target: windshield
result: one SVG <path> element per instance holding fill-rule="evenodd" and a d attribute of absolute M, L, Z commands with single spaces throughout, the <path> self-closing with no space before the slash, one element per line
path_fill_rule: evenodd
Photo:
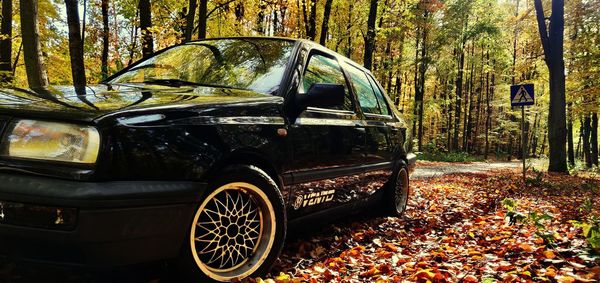
<path fill-rule="evenodd" d="M 193 85 L 223 87 L 249 90 L 261 93 L 273 94 L 277 91 L 292 50 L 294 43 L 291 41 L 267 39 L 243 39 L 223 39 L 192 42 L 169 49 L 128 68 L 121 74 L 112 79 L 109 83 L 150 83 L 181 82 Z"/>

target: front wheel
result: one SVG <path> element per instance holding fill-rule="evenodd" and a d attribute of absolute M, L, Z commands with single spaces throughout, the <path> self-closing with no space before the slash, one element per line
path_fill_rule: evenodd
<path fill-rule="evenodd" d="M 283 199 L 275 183 L 264 171 L 252 166 L 237 166 L 226 170 L 210 185 L 213 189 L 201 202 L 190 227 L 188 251 L 186 258 L 191 272 L 193 281 L 202 282 L 210 281 L 217 282 L 229 282 L 233 280 L 262 275 L 269 269 L 278 256 L 284 243 L 286 223 Z"/>

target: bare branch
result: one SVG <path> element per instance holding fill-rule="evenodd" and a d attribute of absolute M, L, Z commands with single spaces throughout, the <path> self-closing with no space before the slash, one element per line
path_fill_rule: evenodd
<path fill-rule="evenodd" d="M 213 12 L 217 11 L 217 10 L 222 8 L 233 2 L 237 1 L 235 0 L 230 0 L 216 6 L 207 13 L 206 18 L 209 18 Z"/>

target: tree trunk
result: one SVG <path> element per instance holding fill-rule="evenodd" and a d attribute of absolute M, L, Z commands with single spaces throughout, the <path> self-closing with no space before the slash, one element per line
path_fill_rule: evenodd
<path fill-rule="evenodd" d="M 466 86 L 465 105 L 464 123 L 463 146 L 463 152 L 470 152 L 470 142 L 472 130 L 472 117 L 473 103 L 472 99 L 473 89 L 474 64 L 474 51 L 475 43 L 472 43 L 470 55 L 471 61 L 469 76 Z"/>
<path fill-rule="evenodd" d="M 376 32 L 375 25 L 377 16 L 378 0 L 370 0 L 370 6 L 368 19 L 367 23 L 368 27 L 367 33 L 365 38 L 364 59 L 363 58 L 364 67 L 371 71 L 372 68 L 373 58 L 373 54 L 375 46 L 375 42 Z"/>
<path fill-rule="evenodd" d="M 536 157 L 537 137 L 536 132 L 537 134 L 538 122 L 538 113 L 535 113 L 533 126 L 530 130 L 531 134 L 527 144 L 530 145 L 525 149 L 528 149 L 528 153 L 529 151 L 533 157 Z"/>
<path fill-rule="evenodd" d="M 133 62 L 135 53 L 138 34 L 138 26 L 134 25 L 132 25 L 132 29 L 130 34 L 131 36 L 131 43 L 129 46 L 129 57 L 128 61 L 127 66 L 131 65 Z M 139 9 L 136 13 L 135 18 L 136 22 L 139 17 Z"/>
<path fill-rule="evenodd" d="M 17 65 L 20 59 L 21 52 L 23 48 L 23 43 L 22 41 L 18 48 L 12 67 L 12 75 L 10 75 L 14 78 Z"/>
<path fill-rule="evenodd" d="M 591 129 L 591 119 L 589 114 L 586 114 L 583 125 L 583 154 L 585 161 L 586 166 L 587 168 L 591 168 L 593 163 L 592 162 L 591 149 L 590 145 Z"/>
<path fill-rule="evenodd" d="M 413 81 L 415 92 L 415 98 L 413 108 L 412 131 L 410 132 L 414 135 L 417 135 L 418 117 L 419 102 L 417 92 L 418 87 L 417 85 L 419 81 L 419 52 L 421 36 L 420 37 L 421 30 L 419 26 L 417 26 L 415 34 L 415 57 L 414 66 Z"/>
<path fill-rule="evenodd" d="M 304 21 L 303 20 L 304 26 L 304 31 L 305 35 L 308 35 L 309 31 L 309 30 L 308 11 L 306 1 L 311 1 L 309 0 L 298 0 L 301 1 L 302 14 Z"/>
<path fill-rule="evenodd" d="M 391 41 L 389 37 L 387 39 L 385 52 L 384 67 L 384 71 L 387 71 L 387 75 L 386 90 L 389 95 L 392 96 L 393 92 L 392 91 L 392 86 L 393 68 L 390 64 L 394 61 L 393 60 L 391 49 Z"/>
<path fill-rule="evenodd" d="M 491 87 L 490 85 L 490 75 L 489 70 L 486 75 L 486 111 L 485 134 L 485 144 L 484 155 L 486 160 L 488 158 L 489 150 L 489 136 L 491 125 L 492 109 L 491 111 L 490 95 L 491 89 L 493 86 L 493 82 Z M 487 52 L 487 60 L 489 63 L 489 49 Z"/>
<path fill-rule="evenodd" d="M 597 166 L 599 165 L 598 154 L 598 116 L 596 112 L 594 112 L 593 114 L 592 112 L 591 131 L 590 143 L 591 145 L 591 158 L 592 164 Z"/>
<path fill-rule="evenodd" d="M 572 112 L 571 103 L 569 103 L 568 109 L 569 117 L 568 115 L 567 134 L 568 155 L 568 161 L 571 166 L 575 166 L 575 156 L 574 152 L 573 133 L 573 119 Z"/>
<path fill-rule="evenodd" d="M 456 82 L 456 97 L 455 108 L 454 133 L 452 145 L 451 149 L 455 150 L 459 150 L 459 144 L 460 122 L 461 114 L 462 94 L 464 59 L 465 56 L 464 51 L 464 43 L 460 51 L 459 57 L 458 72 Z"/>
<path fill-rule="evenodd" d="M 121 51 L 120 53 L 119 48 L 115 48 L 115 55 L 113 59 L 115 63 L 116 66 L 115 66 L 117 70 L 120 70 L 124 68 L 124 65 L 123 60 L 125 56 L 122 56 Z M 113 20 L 112 24 L 113 28 L 113 30 L 120 30 L 119 24 L 119 20 L 120 18 L 118 14 L 119 13 L 112 13 Z M 113 10 L 114 11 L 118 10 L 116 8 L 115 1 L 110 2 Z M 109 34 L 109 38 L 110 40 L 110 36 Z M 134 26 L 136 25 L 131 25 Z M 84 40 L 85 42 L 85 37 Z"/>
<path fill-rule="evenodd" d="M 272 29 L 273 35 L 276 35 L 278 33 L 279 17 L 279 12 L 277 8 L 274 8 L 272 14 L 273 18 L 272 23 Z"/>
<path fill-rule="evenodd" d="M 83 56 L 83 42 L 81 36 L 81 31 L 78 8 L 78 0 L 65 0 L 67 19 L 69 34 L 69 49 L 73 82 L 75 89 L 78 94 L 85 92 L 86 77 Z"/>
<path fill-rule="evenodd" d="M 324 10 L 323 19 L 321 29 L 320 39 L 319 41 L 321 45 L 325 46 L 327 38 L 329 26 L 329 21 L 332 4 L 333 0 L 326 0 Z"/>
<path fill-rule="evenodd" d="M 418 115 L 417 116 L 419 125 L 418 128 L 418 150 L 422 152 L 423 132 L 423 118 L 424 104 L 425 82 L 425 77 L 427 69 L 427 45 L 428 29 L 423 26 L 422 31 L 421 48 L 420 53 L 418 77 L 417 83 L 415 85 L 415 108 L 419 110 L 417 110 Z M 425 9 L 423 13 L 424 17 L 424 21 L 427 21 L 428 15 L 428 11 Z"/>
<path fill-rule="evenodd" d="M 41 53 L 41 48 L 39 39 L 38 20 L 38 4 L 37 0 L 21 0 L 20 5 L 21 30 L 24 53 L 24 59 L 29 87 L 33 90 L 39 92 L 45 92 L 48 86 L 48 80 Z"/>
<path fill-rule="evenodd" d="M 108 0 L 102 0 L 101 5 L 103 24 L 103 31 L 102 35 L 103 39 L 103 45 L 101 63 L 101 71 L 102 79 L 106 79 L 109 73 L 108 66 L 109 41 L 109 23 L 108 4 Z"/>
<path fill-rule="evenodd" d="M 585 158 L 582 149 L 582 141 L 584 134 L 584 126 L 583 117 L 580 117 L 580 129 L 579 133 L 578 142 L 576 150 L 576 156 L 577 158 L 581 158 L 584 162 L 585 160 Z"/>
<path fill-rule="evenodd" d="M 207 17 L 208 9 L 207 4 L 208 6 L 208 0 L 200 0 L 199 4 L 198 23 L 198 39 L 202 39 L 206 38 L 207 30 Z"/>
<path fill-rule="evenodd" d="M 266 34 L 266 30 L 264 25 L 265 19 L 266 2 L 265 4 L 264 1 L 259 1 L 259 11 L 257 15 L 257 20 L 256 29 L 259 34 Z"/>
<path fill-rule="evenodd" d="M 548 127 L 549 155 L 549 166 L 548 171 L 553 172 L 561 172 L 568 173 L 566 147 L 566 138 L 567 134 L 566 125 L 566 110 L 564 62 L 563 56 L 564 50 L 564 0 L 552 0 L 552 12 L 550 19 L 549 30 L 547 30 L 542 2 L 541 0 L 534 0 L 535 7 L 539 32 L 545 56 L 545 61 L 550 73 L 550 102 L 548 120 L 548 124 L 553 126 Z"/>
<path fill-rule="evenodd" d="M 516 24 L 515 27 L 514 31 L 513 48 L 512 69 L 511 81 L 513 86 L 516 84 L 516 67 L 517 53 L 518 33 L 518 27 Z M 517 0 L 516 3 L 516 7 L 514 17 L 517 18 L 519 14 L 519 0 Z"/>
<path fill-rule="evenodd" d="M 514 136 L 510 135 L 509 136 L 508 153 L 507 160 L 510 161 L 512 160 L 513 148 L 513 137 Z"/>
<path fill-rule="evenodd" d="M 87 0 L 83 0 L 83 8 L 81 30 L 81 34 L 80 36 L 82 40 L 82 42 L 84 42 L 86 33 L 87 14 Z"/>
<path fill-rule="evenodd" d="M 150 0 L 139 0 L 138 6 L 140 21 L 139 21 L 141 33 L 142 33 L 141 41 L 143 58 L 146 58 L 152 55 L 154 50 L 153 37 L 152 33 L 149 29 L 152 27 L 151 4 Z"/>
<path fill-rule="evenodd" d="M 13 72 L 12 63 L 12 15 L 13 9 L 12 4 L 12 0 L 2 0 L 2 19 L 1 21 L 0 32 L 4 38 L 0 40 L 0 83 L 10 83 L 12 80 L 12 70 Z"/>
<path fill-rule="evenodd" d="M 188 12 L 186 18 L 186 24 L 184 38 L 185 42 L 187 42 L 191 41 L 194 28 L 195 16 L 197 5 L 197 1 L 199 0 L 189 0 L 188 7 Z"/>
<path fill-rule="evenodd" d="M 306 23 L 305 25 L 306 29 L 307 38 L 314 41 L 316 38 L 316 16 L 317 4 L 317 0 L 309 0 L 307 1 L 310 1 L 310 10 L 307 15 L 306 6 L 304 3 L 304 12 Z M 306 0 L 302 2 L 305 3 Z"/>
<path fill-rule="evenodd" d="M 345 54 L 347 58 L 351 58 L 352 44 L 352 35 L 351 31 L 352 23 L 353 1 L 352 0 L 351 0 L 349 4 L 348 16 L 347 27 L 347 33 L 348 31 L 347 40 L 347 45 L 346 54 Z"/>
<path fill-rule="evenodd" d="M 543 155 L 545 152 L 546 143 L 548 135 L 547 134 L 547 129 L 546 129 L 543 136 L 543 140 L 540 152 L 540 155 Z"/>

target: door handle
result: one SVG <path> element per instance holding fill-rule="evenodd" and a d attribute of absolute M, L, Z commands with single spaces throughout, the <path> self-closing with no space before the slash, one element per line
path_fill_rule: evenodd
<path fill-rule="evenodd" d="M 363 127 L 357 127 L 355 128 L 356 130 L 357 131 L 361 133 L 366 133 L 366 129 Z"/>

